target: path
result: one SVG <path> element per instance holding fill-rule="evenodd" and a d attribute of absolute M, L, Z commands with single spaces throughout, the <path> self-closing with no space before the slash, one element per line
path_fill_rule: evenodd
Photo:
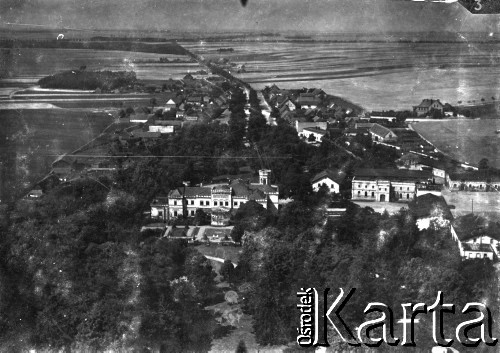
<path fill-rule="evenodd" d="M 207 255 L 204 255 L 207 259 L 221 263 L 224 263 L 225 261 L 225 259 L 211 256 Z M 236 267 L 237 267 L 237 263 L 232 262 L 233 266 Z"/>

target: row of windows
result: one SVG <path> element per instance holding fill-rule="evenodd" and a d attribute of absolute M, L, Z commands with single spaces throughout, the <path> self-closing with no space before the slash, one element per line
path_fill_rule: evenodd
<path fill-rule="evenodd" d="M 408 187 L 407 186 L 406 191 L 410 191 L 410 187 Z M 358 187 L 361 188 L 363 187 L 362 184 L 359 184 Z M 403 187 L 399 187 L 399 190 L 402 191 L 403 189 Z M 375 185 L 372 185 L 372 189 L 375 189 Z M 368 185 L 365 185 L 365 189 L 368 188 Z M 386 191 L 387 191 L 386 187 L 385 189 L 380 189 Z"/>
<path fill-rule="evenodd" d="M 366 190 L 364 193 L 365 198 L 366 197 L 368 196 L 368 192 Z M 371 197 L 375 197 L 375 192 L 371 192 Z M 361 191 L 358 191 L 358 197 L 361 193 Z"/>
<path fill-rule="evenodd" d="M 366 197 L 368 197 L 368 193 L 366 190 L 364 193 L 365 198 Z M 402 193 L 399 193 L 399 197 L 401 198 L 405 198 L 404 197 Z M 375 197 L 375 192 L 371 192 L 371 197 Z M 406 194 L 406 198 L 408 199 L 410 198 L 410 194 Z M 359 197 L 361 195 L 361 191 L 359 191 L 357 193 Z"/>
<path fill-rule="evenodd" d="M 483 254 L 479 253 L 477 253 L 476 252 L 475 257 L 473 253 L 471 254 L 469 254 L 468 258 L 486 258 L 489 256 L 485 253 Z"/>
<path fill-rule="evenodd" d="M 497 185 L 492 185 L 490 186 L 496 189 L 500 186 Z M 475 185 L 469 184 L 468 187 L 471 188 L 476 187 Z M 486 187 L 481 184 L 480 184 L 479 188 L 482 189 Z M 457 188 L 459 185 L 455 183 L 455 184 L 452 185 L 454 186 L 452 187 Z M 466 183 L 465 186 L 467 187 Z"/>
<path fill-rule="evenodd" d="M 229 202 L 228 201 L 222 202 L 224 201 L 217 202 L 219 201 L 214 201 L 214 206 L 229 206 Z M 201 205 L 199 206 L 210 206 L 210 201 L 206 200 L 207 201 L 201 200 L 199 204 Z M 238 206 L 239 202 L 235 201 L 233 202 L 233 206 Z M 174 207 L 178 205 L 178 203 L 175 199 L 173 202 Z M 190 200 L 189 203 L 191 205 L 195 205 L 195 204 L 194 200 Z"/>

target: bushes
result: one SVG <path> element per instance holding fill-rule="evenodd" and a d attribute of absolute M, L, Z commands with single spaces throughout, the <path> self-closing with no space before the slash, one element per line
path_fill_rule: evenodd
<path fill-rule="evenodd" d="M 92 90 L 98 89 L 110 90 L 134 84 L 137 81 L 135 72 L 119 71 L 121 72 L 103 71 L 71 70 L 42 78 L 37 83 L 43 88 L 73 89 Z"/>

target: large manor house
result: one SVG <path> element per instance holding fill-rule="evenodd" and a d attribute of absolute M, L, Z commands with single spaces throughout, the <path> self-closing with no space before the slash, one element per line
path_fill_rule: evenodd
<path fill-rule="evenodd" d="M 152 217 L 166 221 L 172 218 L 183 216 L 195 216 L 197 209 L 201 209 L 212 216 L 212 225 L 225 225 L 229 219 L 230 213 L 233 209 L 237 209 L 246 202 L 252 200 L 260 204 L 265 208 L 272 209 L 278 209 L 278 199 L 279 191 L 278 187 L 270 183 L 271 170 L 264 169 L 259 171 L 259 179 L 258 183 L 253 183 L 248 180 L 238 179 L 226 183 L 192 187 L 188 186 L 184 186 L 176 188 L 170 191 L 167 197 L 157 197 L 151 205 L 151 213 Z"/>

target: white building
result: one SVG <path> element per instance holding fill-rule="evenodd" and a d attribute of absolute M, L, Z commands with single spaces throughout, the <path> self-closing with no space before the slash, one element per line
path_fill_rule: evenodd
<path fill-rule="evenodd" d="M 214 225 L 220 225 L 221 214 L 222 210 L 228 210 L 228 212 L 238 208 L 245 203 L 252 200 L 260 204 L 265 208 L 279 209 L 279 190 L 277 186 L 271 184 L 270 180 L 271 170 L 259 170 L 259 183 L 253 183 L 243 180 L 235 180 L 229 183 L 195 187 L 183 186 L 170 191 L 167 198 L 156 198 L 151 205 L 151 217 L 165 220 L 178 217 L 191 217 L 195 215 L 197 209 L 201 209 L 210 214 L 214 213 L 213 222 Z"/>
<path fill-rule="evenodd" d="M 399 169 L 360 169 L 356 171 L 352 181 L 352 200 L 367 201 L 377 201 L 382 202 L 403 201 L 408 202 L 416 198 L 417 184 L 428 184 L 432 178 L 432 173 L 425 171 L 418 171 Z"/>
<path fill-rule="evenodd" d="M 491 260 L 497 259 L 499 256 L 500 224 L 494 222 L 488 221 L 481 217 L 473 214 L 470 214 L 456 218 L 450 227 L 452 236 L 458 244 L 461 256 L 465 259 L 480 259 L 487 258 Z"/>
<path fill-rule="evenodd" d="M 314 192 L 319 191 L 320 187 L 324 185 L 328 188 L 330 193 L 336 194 L 340 193 L 340 185 L 346 175 L 342 172 L 330 170 L 325 170 L 315 175 L 311 180 L 312 186 Z"/>
<path fill-rule="evenodd" d="M 312 139 L 313 136 L 315 142 L 321 142 L 321 141 L 326 134 L 326 131 L 321 130 L 317 128 L 304 128 L 300 134 L 299 132 L 299 137 L 303 137 L 304 138 L 308 141 Z"/>

